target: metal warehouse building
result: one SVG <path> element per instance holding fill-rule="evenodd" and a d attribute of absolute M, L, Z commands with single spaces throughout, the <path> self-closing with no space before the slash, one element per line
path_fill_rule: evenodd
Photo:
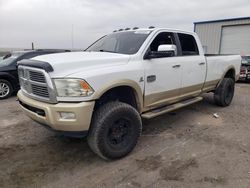
<path fill-rule="evenodd" d="M 219 20 L 206 21 L 198 22 L 194 22 L 194 31 L 197 33 L 201 40 L 205 53 L 212 54 L 250 54 L 250 17 L 245 17 L 243 18 L 238 18 Z"/>

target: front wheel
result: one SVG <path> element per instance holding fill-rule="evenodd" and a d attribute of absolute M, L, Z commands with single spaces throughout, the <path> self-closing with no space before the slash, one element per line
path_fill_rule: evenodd
<path fill-rule="evenodd" d="M 235 81 L 231 78 L 224 78 L 217 89 L 215 90 L 214 99 L 216 104 L 223 107 L 228 106 L 231 104 L 234 94 L 235 85 Z"/>
<path fill-rule="evenodd" d="M 125 156 L 132 151 L 136 144 L 141 133 L 142 129 L 142 125 L 141 118 L 139 114 L 136 109 L 129 105 L 125 103 L 119 102 L 110 102 L 105 104 L 98 109 L 94 114 L 92 120 L 91 127 L 88 136 L 88 142 L 90 147 L 96 154 L 105 159 L 117 159 Z"/>
<path fill-rule="evenodd" d="M 7 98 L 11 96 L 13 92 L 13 88 L 10 82 L 6 80 L 2 79 L 0 79 L 0 100 L 3 99 Z"/>

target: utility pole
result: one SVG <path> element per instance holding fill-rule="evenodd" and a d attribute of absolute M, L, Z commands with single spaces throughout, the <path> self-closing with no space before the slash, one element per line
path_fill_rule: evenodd
<path fill-rule="evenodd" d="M 32 42 L 31 46 L 32 44 L 32 50 L 34 50 L 34 43 Z"/>

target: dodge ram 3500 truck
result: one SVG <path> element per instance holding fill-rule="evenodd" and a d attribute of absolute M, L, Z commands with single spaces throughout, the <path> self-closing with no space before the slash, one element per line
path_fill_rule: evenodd
<path fill-rule="evenodd" d="M 87 135 L 89 147 L 97 154 L 104 159 L 116 159 L 125 156 L 135 147 L 142 130 L 142 118 L 152 118 L 202 100 L 201 93 L 214 92 L 215 105 L 228 106 L 233 99 L 235 82 L 239 76 L 241 60 L 240 55 L 205 55 L 198 37 L 195 33 L 177 30 L 156 28 L 149 29 L 123 30 L 106 35 L 95 42 L 83 52 L 77 52 L 43 55 L 27 60 L 19 61 L 18 71 L 21 89 L 18 93 L 18 98 L 23 111 L 32 119 L 49 128 L 70 136 L 82 136 Z"/>

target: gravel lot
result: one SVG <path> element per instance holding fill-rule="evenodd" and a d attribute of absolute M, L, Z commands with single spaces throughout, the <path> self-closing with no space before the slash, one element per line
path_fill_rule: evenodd
<path fill-rule="evenodd" d="M 250 84 L 238 83 L 236 87 L 236 94 L 232 105 L 226 108 L 221 108 L 214 105 L 212 95 L 206 94 L 203 101 L 169 114 L 144 122 L 143 134 L 135 150 L 127 158 L 111 162 L 104 161 L 92 153 L 88 147 L 85 139 L 70 139 L 55 134 L 27 118 L 21 111 L 14 97 L 0 102 L 0 187 L 108 187 L 115 187 L 119 188 L 126 187 L 174 187 L 190 187 L 194 188 L 207 187 L 231 187 L 250 188 Z M 219 118 L 212 117 L 214 113 L 218 113 Z"/>

